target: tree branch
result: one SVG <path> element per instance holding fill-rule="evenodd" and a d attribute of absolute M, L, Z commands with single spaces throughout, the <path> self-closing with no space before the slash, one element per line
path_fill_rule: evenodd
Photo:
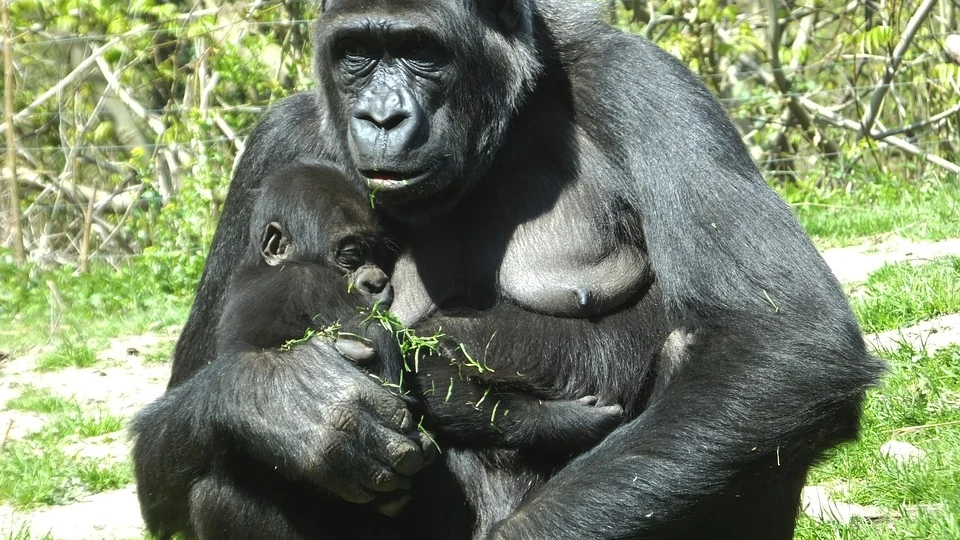
<path fill-rule="evenodd" d="M 934 154 L 929 153 L 901 138 L 878 131 L 873 131 L 866 134 L 872 139 L 896 147 L 909 153 L 918 156 L 955 174 L 960 174 L 960 166 Z M 821 105 L 804 96 L 795 96 L 794 99 L 807 110 L 812 112 L 830 124 L 860 133 L 862 129 L 862 125 L 841 115 L 827 107 Z M 774 76 L 761 68 L 758 64 L 748 57 L 742 56 L 740 60 L 747 68 L 753 71 L 765 81 L 774 81 Z"/>
<path fill-rule="evenodd" d="M 145 108 L 136 101 L 122 86 L 110 67 L 102 57 L 97 57 L 95 60 L 111 91 L 135 114 L 145 121 L 158 136 L 163 134 L 165 127 L 161 121 L 147 112 Z"/>
<path fill-rule="evenodd" d="M 144 26 L 133 29 L 119 36 L 115 37 L 103 45 L 93 50 L 90 55 L 77 65 L 72 72 L 62 79 L 55 85 L 39 96 L 29 105 L 13 116 L 14 122 L 21 122 L 25 119 L 38 107 L 51 98 L 59 94 L 64 88 L 75 80 L 81 77 L 103 54 L 116 45 L 129 35 L 134 33 L 143 31 Z M 6 131 L 6 125 L 0 125 L 0 134 Z"/>
<path fill-rule="evenodd" d="M 901 62 L 906 51 L 923 22 L 936 3 L 936 0 L 924 0 L 909 22 L 900 40 L 895 48 L 879 84 L 873 92 L 870 102 L 861 122 L 861 128 L 858 132 L 858 138 L 871 131 L 882 104 L 883 99 L 889 89 L 890 84 Z"/>

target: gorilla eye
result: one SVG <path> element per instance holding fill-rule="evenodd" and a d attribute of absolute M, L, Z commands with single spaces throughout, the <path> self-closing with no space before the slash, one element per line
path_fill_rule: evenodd
<path fill-rule="evenodd" d="M 338 249 L 335 256 L 336 262 L 341 267 L 352 270 L 360 267 L 363 263 L 363 250 L 359 245 L 351 243 L 343 243 Z"/>
<path fill-rule="evenodd" d="M 337 46 L 337 51 L 341 57 L 350 58 L 365 58 L 369 57 L 369 51 L 367 47 L 363 45 L 360 41 L 356 39 L 349 38 L 340 41 Z"/>
<path fill-rule="evenodd" d="M 428 38 L 419 35 L 414 39 L 407 43 L 406 46 L 407 51 L 413 55 L 422 54 L 430 51 L 433 45 Z"/>
<path fill-rule="evenodd" d="M 427 36 L 418 33 L 403 41 L 401 55 L 404 59 L 415 64 L 419 67 L 430 67 L 438 65 L 442 58 L 442 49 L 438 42 Z"/>

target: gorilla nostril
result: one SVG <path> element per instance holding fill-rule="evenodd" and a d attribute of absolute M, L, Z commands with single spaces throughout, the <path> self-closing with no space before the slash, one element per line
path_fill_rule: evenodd
<path fill-rule="evenodd" d="M 392 286 L 388 283 L 376 296 L 378 301 L 382 307 L 387 307 L 391 306 L 394 298 Z"/>
<path fill-rule="evenodd" d="M 386 131 L 392 130 L 397 127 L 407 119 L 410 115 L 399 113 L 390 116 L 378 122 L 375 122 L 380 128 Z"/>
<path fill-rule="evenodd" d="M 378 129 L 386 131 L 389 131 L 397 127 L 412 115 L 401 112 L 395 112 L 394 114 L 382 115 L 368 114 L 370 113 L 356 115 L 357 119 L 370 123 Z"/>

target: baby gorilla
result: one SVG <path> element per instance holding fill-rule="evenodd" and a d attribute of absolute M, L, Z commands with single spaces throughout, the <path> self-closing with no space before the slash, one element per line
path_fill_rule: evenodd
<path fill-rule="evenodd" d="M 397 258 L 389 238 L 384 235 L 369 202 L 333 167 L 317 162 L 300 162 L 289 166 L 264 179 L 251 217 L 250 246 L 246 262 L 235 271 L 228 286 L 225 310 L 217 329 L 221 345 L 240 342 L 262 349 L 276 348 L 303 337 L 307 328 L 322 329 L 341 323 L 337 349 L 360 364 L 371 363 L 374 349 L 381 356 L 371 370 L 385 382 L 398 383 L 404 363 L 392 333 L 369 319 L 371 309 L 388 309 L 393 295 L 388 277 Z M 622 420 L 622 408 L 616 405 L 598 407 L 592 395 L 575 400 L 550 400 L 535 396 L 537 389 L 524 385 L 525 374 L 498 374 L 495 359 L 477 363 L 451 337 L 441 337 L 437 350 L 420 355 L 419 368 L 406 376 L 405 386 L 412 386 L 413 396 L 405 395 L 414 413 L 423 414 L 425 426 L 436 433 L 440 445 L 527 450 L 567 458 L 595 444 Z M 420 328 L 430 328 L 429 336 L 454 319 L 435 315 Z M 484 342 L 492 337 L 477 336 L 455 336 L 469 343 Z M 546 398 L 551 392 L 540 388 L 539 395 Z M 414 366 L 413 357 L 405 365 Z"/>
<path fill-rule="evenodd" d="M 331 329 L 337 324 L 354 325 L 364 318 L 361 308 L 368 310 L 379 304 L 388 307 L 393 296 L 387 273 L 395 259 L 387 239 L 378 235 L 380 228 L 360 194 L 333 169 L 320 163 L 301 163 L 282 169 L 264 180 L 251 217 L 250 248 L 243 263 L 231 275 L 226 294 L 225 308 L 217 328 L 218 344 L 225 347 L 236 342 L 262 349 L 276 348 L 303 338 L 308 330 Z M 345 342 L 349 349 L 356 342 Z"/>

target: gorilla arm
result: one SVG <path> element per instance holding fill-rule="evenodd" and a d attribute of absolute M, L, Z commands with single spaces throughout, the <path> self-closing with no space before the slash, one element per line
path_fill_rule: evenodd
<path fill-rule="evenodd" d="M 629 183 L 612 177 L 603 181 L 608 197 L 621 197 L 640 217 L 643 238 L 656 280 L 664 293 L 661 317 L 676 334 L 687 337 L 660 356 L 653 392 L 645 409 L 534 492 L 491 533 L 494 538 L 666 538 L 689 530 L 694 538 L 790 538 L 806 471 L 825 449 L 856 435 L 863 392 L 875 383 L 883 366 L 869 355 L 841 288 L 784 202 L 765 184 L 717 101 L 682 66 L 652 44 L 616 37 L 598 58 L 627 69 L 608 70 L 610 77 L 576 78 L 580 96 L 604 96 L 602 101 L 578 104 L 586 110 L 632 111 L 636 125 L 624 131 L 637 134 L 630 146 L 607 151 L 629 167 Z M 597 341 L 596 346 L 620 348 L 608 356 L 639 370 L 646 363 L 631 348 Z M 596 126 L 583 117 L 584 132 L 604 131 L 606 115 L 598 111 Z"/>
<path fill-rule="evenodd" d="M 314 339 L 285 351 L 275 351 L 230 349 L 178 387 L 171 390 L 139 414 L 132 428 L 136 441 L 134 453 L 144 516 L 151 531 L 183 531 L 185 494 L 194 481 L 206 474 L 211 464 L 229 452 L 238 451 L 291 480 L 306 482 L 354 503 L 372 501 L 375 494 L 409 486 L 409 477 L 423 466 L 422 445 L 410 415 L 402 401 L 382 389 L 378 383 L 344 360 L 329 344 Z"/>

